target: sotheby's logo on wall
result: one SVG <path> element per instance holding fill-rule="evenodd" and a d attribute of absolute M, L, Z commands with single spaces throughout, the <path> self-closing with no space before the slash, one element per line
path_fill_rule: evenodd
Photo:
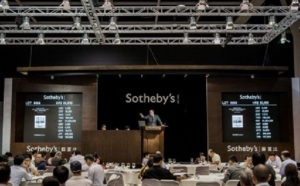
<path fill-rule="evenodd" d="M 160 93 L 153 94 L 149 94 L 145 93 L 139 94 L 138 94 L 129 93 L 125 94 L 125 102 L 128 103 L 156 103 L 165 105 L 168 104 L 180 104 L 180 98 L 179 94 L 170 93 L 168 94 L 158 94 Z"/>

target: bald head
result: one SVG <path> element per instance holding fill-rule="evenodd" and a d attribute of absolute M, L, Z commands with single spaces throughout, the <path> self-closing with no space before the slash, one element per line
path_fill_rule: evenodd
<path fill-rule="evenodd" d="M 268 182 L 271 177 L 270 171 L 269 170 L 267 166 L 266 168 L 266 166 L 262 164 L 259 164 L 255 166 L 253 170 L 253 182 L 256 184 L 264 182 Z"/>

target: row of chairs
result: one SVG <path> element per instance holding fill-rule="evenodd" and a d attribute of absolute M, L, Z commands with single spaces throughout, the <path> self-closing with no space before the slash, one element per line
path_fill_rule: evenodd
<path fill-rule="evenodd" d="M 196 167 L 195 174 L 198 175 L 209 175 L 211 171 L 210 170 L 209 166 L 198 166 L 200 167 Z M 172 167 L 170 168 L 170 172 L 175 173 L 186 173 L 188 172 L 188 168 L 185 166 L 175 166 L 177 167 Z"/>
<path fill-rule="evenodd" d="M 170 180 L 165 180 L 149 179 L 145 179 L 143 180 L 142 181 L 142 186 L 178 186 L 180 185 L 178 181 Z M 208 182 L 200 181 L 196 183 L 196 186 L 220 186 L 220 183 L 216 181 L 210 181 Z M 228 180 L 225 185 L 226 186 L 236 186 L 238 184 L 239 180 Z"/>

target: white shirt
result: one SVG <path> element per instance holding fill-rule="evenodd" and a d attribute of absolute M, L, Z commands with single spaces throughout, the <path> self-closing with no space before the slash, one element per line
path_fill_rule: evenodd
<path fill-rule="evenodd" d="M 218 161 L 220 165 L 221 162 L 221 159 L 219 155 L 215 153 L 214 154 L 212 157 L 212 162 L 214 162 Z"/>
<path fill-rule="evenodd" d="M 92 186 L 93 184 L 91 180 L 84 178 L 86 177 L 80 176 L 72 176 L 71 178 L 66 181 L 65 186 Z"/>
<path fill-rule="evenodd" d="M 274 166 L 280 168 L 282 163 L 280 158 L 276 155 L 275 157 L 275 161 L 271 161 L 269 158 L 268 161 L 267 160 L 266 164 L 271 166 L 274 167 Z"/>
<path fill-rule="evenodd" d="M 25 171 L 25 169 L 20 166 L 14 165 L 12 166 L 11 167 L 11 177 L 10 182 L 11 182 L 13 186 L 18 186 L 21 184 L 23 177 L 26 180 L 32 180 L 32 176 Z"/>
<path fill-rule="evenodd" d="M 88 172 L 88 179 L 92 181 L 93 182 L 93 186 L 103 186 L 103 184 L 105 173 L 101 165 L 97 164 L 98 163 L 94 163 L 89 167 Z"/>
<path fill-rule="evenodd" d="M 82 165 L 82 171 L 87 171 L 89 167 L 88 166 L 85 161 L 84 156 L 80 155 L 82 154 L 78 154 L 76 155 L 71 157 L 69 161 L 69 163 L 72 163 L 74 161 L 79 161 Z"/>

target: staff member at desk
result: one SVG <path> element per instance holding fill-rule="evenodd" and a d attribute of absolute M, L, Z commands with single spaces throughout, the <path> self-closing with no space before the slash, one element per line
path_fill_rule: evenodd
<path fill-rule="evenodd" d="M 155 114 L 153 109 L 151 109 L 150 111 L 149 109 L 149 114 L 145 116 L 141 113 L 140 114 L 141 118 L 145 119 L 146 120 L 146 124 L 150 126 L 156 126 L 157 124 L 163 126 L 163 124 L 159 116 Z"/>

